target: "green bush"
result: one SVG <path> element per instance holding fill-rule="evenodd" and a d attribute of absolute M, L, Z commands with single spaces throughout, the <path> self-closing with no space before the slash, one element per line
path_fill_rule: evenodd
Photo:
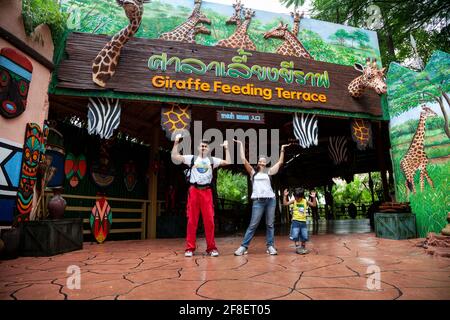
<path fill-rule="evenodd" d="M 223 169 L 219 169 L 217 177 L 217 189 L 218 197 L 227 200 L 239 202 L 245 204 L 248 202 L 247 195 L 247 177 L 242 174 L 238 173 L 234 173 L 230 170 Z"/>

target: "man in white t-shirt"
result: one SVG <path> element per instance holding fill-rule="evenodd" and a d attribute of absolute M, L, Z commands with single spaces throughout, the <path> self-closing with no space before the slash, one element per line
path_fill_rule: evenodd
<path fill-rule="evenodd" d="M 228 143 L 226 140 L 221 146 L 225 147 L 226 158 L 225 160 L 215 157 L 209 157 L 209 142 L 204 140 L 201 141 L 198 147 L 198 155 L 195 159 L 192 166 L 192 162 L 194 155 L 183 155 L 179 154 L 178 145 L 182 135 L 177 135 L 175 139 L 171 155 L 174 163 L 183 163 L 189 166 L 189 180 L 190 186 L 188 191 L 187 210 L 187 216 L 188 220 L 187 227 L 185 257 L 192 257 L 196 247 L 196 235 L 200 213 L 201 211 L 205 231 L 205 235 L 207 246 L 206 250 L 208 254 L 215 257 L 219 255 L 215 242 L 214 235 L 214 216 L 213 195 L 211 185 L 213 174 L 213 170 L 218 167 L 230 164 L 230 154 L 228 148 Z"/>

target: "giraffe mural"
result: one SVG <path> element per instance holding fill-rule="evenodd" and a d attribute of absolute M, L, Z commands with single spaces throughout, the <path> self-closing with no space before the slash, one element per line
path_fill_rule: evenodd
<path fill-rule="evenodd" d="M 237 29 L 241 26 L 242 22 L 242 18 L 241 14 L 243 7 L 240 0 L 238 0 L 232 5 L 235 11 L 235 12 L 226 22 L 227 25 L 234 24 L 236 24 L 236 29 Z"/>
<path fill-rule="evenodd" d="M 192 32 L 196 33 L 195 32 L 195 26 L 200 23 L 205 23 L 210 25 L 211 21 L 200 11 L 202 0 L 195 0 L 194 4 L 194 8 L 192 13 L 186 21 L 171 31 L 161 34 L 159 38 L 165 40 L 173 41 L 188 42 L 193 39 Z M 201 28 L 196 30 L 202 30 Z"/>
<path fill-rule="evenodd" d="M 215 45 L 217 46 L 242 49 L 256 51 L 256 47 L 255 45 L 248 35 L 247 32 L 252 19 L 255 15 L 255 11 L 249 8 L 244 9 L 244 21 L 237 27 L 235 32 L 231 36 L 226 39 L 221 40 Z"/>
<path fill-rule="evenodd" d="M 297 9 L 295 12 L 291 12 L 291 16 L 292 16 L 294 22 L 293 27 L 291 32 L 294 36 L 298 38 L 298 37 L 300 22 L 304 15 L 304 12 L 300 13 Z M 277 48 L 276 53 L 281 55 L 292 56 L 293 54 L 293 49 L 289 41 L 287 40 L 286 40 Z"/>
<path fill-rule="evenodd" d="M 302 57 L 308 59 L 313 59 L 313 58 L 303 45 L 299 39 L 292 32 L 288 30 L 288 24 L 284 25 L 281 21 L 280 24 L 275 28 L 265 33 L 264 36 L 265 39 L 274 38 L 285 40 L 286 45 L 283 44 L 279 49 L 285 50 L 284 55 L 299 57 Z"/>
<path fill-rule="evenodd" d="M 412 188 L 413 193 L 416 193 L 414 182 L 414 176 L 417 170 L 420 170 L 420 185 L 421 191 L 423 191 L 424 185 L 424 178 L 425 176 L 430 186 L 433 188 L 433 183 L 427 171 L 428 158 L 424 150 L 425 130 L 425 124 L 428 117 L 434 117 L 438 115 L 433 110 L 422 104 L 422 111 L 420 115 L 419 123 L 407 152 L 400 163 L 400 167 L 406 178 L 405 185 L 406 183 L 407 198 Z"/>
<path fill-rule="evenodd" d="M 119 6 L 123 7 L 126 15 L 129 20 L 129 24 L 112 37 L 112 38 L 102 49 L 95 58 L 92 65 L 92 76 L 93 82 L 102 87 L 106 87 L 106 83 L 114 74 L 119 62 L 121 50 L 126 43 L 137 31 L 141 23 L 143 12 L 143 3 L 149 0 L 117 0 Z"/>
<path fill-rule="evenodd" d="M 387 92 L 387 86 L 385 82 L 385 74 L 386 68 L 378 69 L 376 62 L 376 59 L 371 60 L 370 58 L 366 58 L 366 66 L 362 66 L 360 63 L 355 63 L 354 68 L 364 74 L 354 79 L 348 86 L 348 90 L 351 95 L 356 98 L 360 97 L 366 88 L 370 88 L 375 90 L 379 95 Z"/>
<path fill-rule="evenodd" d="M 188 32 L 188 33 L 185 38 L 185 42 L 190 43 L 194 43 L 195 45 L 196 41 L 195 38 L 197 34 L 211 34 L 211 31 L 204 26 L 202 25 L 200 26 L 196 26 Z"/>

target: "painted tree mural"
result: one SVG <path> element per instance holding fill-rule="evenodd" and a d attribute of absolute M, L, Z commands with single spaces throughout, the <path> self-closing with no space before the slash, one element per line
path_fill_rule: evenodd
<path fill-rule="evenodd" d="M 381 67 L 381 61 L 376 34 L 371 31 L 338 25 L 318 20 L 304 18 L 301 23 L 298 38 L 315 60 L 351 66 L 357 62 L 362 63 L 367 56 L 376 57 Z M 113 0 L 61 0 L 61 6 L 63 11 L 69 14 L 68 28 L 75 31 L 112 35 L 120 30 L 128 21 L 121 8 L 111 4 Z M 144 15 L 139 29 L 135 36 L 144 38 L 157 39 L 162 33 L 172 30 L 186 20 L 192 12 L 193 0 L 179 0 L 167 1 L 153 0 L 144 4 Z M 292 28 L 293 22 L 289 14 L 282 14 L 266 12 L 257 10 L 247 34 L 256 46 L 257 51 L 274 53 L 283 41 L 276 39 L 265 40 L 263 34 L 272 29 L 280 23 L 280 21 Z M 196 38 L 197 45 L 214 46 L 219 40 L 227 38 L 235 31 L 235 25 L 227 25 L 226 21 L 233 12 L 232 6 L 213 3 L 205 0 L 202 5 L 202 11 L 211 21 L 210 34 L 199 34 Z M 340 30 L 339 36 L 344 38 L 335 38 L 331 35 Z"/>
<path fill-rule="evenodd" d="M 444 104 L 444 99 L 450 106 L 450 100 L 447 92 L 450 92 L 450 55 L 440 51 L 436 51 L 432 56 L 424 70 L 419 73 L 403 67 L 395 63 L 391 63 L 387 78 L 395 80 L 388 83 L 388 100 L 390 107 L 390 116 L 394 117 L 410 109 L 418 106 L 423 103 L 430 102 L 437 102 L 439 105 L 443 114 L 445 122 L 443 129 L 450 139 L 450 132 L 447 113 Z"/>
<path fill-rule="evenodd" d="M 388 94 L 388 105 L 391 122 L 390 127 L 390 134 L 392 150 L 392 157 L 397 201 L 410 201 L 412 210 L 416 215 L 418 232 L 421 237 L 425 237 L 428 232 L 439 232 L 446 225 L 446 218 L 450 203 L 450 141 L 448 115 L 450 108 L 450 103 L 448 95 L 450 91 L 450 54 L 436 50 L 432 55 L 425 68 L 420 72 L 415 72 L 396 63 L 391 63 L 387 76 Z M 428 160 L 427 171 L 434 184 L 434 188 L 425 182 L 424 190 L 419 189 L 415 194 L 409 194 L 406 186 L 405 175 L 401 168 L 401 162 L 406 156 L 420 127 L 425 130 L 422 149 Z M 431 108 L 437 116 L 428 118 L 425 124 L 421 124 L 419 120 L 423 112 L 422 104 Z M 420 186 L 420 170 L 416 171 L 410 185 Z"/>

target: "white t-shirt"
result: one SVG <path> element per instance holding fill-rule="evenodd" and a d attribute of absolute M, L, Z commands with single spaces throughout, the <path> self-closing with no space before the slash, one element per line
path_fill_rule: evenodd
<path fill-rule="evenodd" d="M 268 173 L 264 172 L 259 172 L 255 174 L 255 170 L 252 170 L 253 182 L 253 188 L 251 197 L 252 199 L 259 198 L 274 198 L 275 194 L 273 190 L 272 190 L 270 178 Z"/>
<path fill-rule="evenodd" d="M 211 183 L 213 175 L 211 165 L 210 159 L 208 157 L 202 158 L 198 156 L 196 158 L 190 174 L 190 183 L 196 183 L 200 185 L 205 185 Z M 183 159 L 185 160 L 182 162 L 190 167 L 193 155 L 183 155 Z M 218 168 L 222 160 L 220 158 L 212 157 L 213 163 L 213 168 Z"/>

